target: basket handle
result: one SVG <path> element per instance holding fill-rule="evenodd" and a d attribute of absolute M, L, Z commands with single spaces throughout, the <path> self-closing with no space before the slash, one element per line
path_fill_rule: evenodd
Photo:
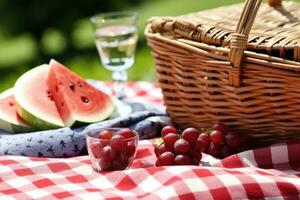
<path fill-rule="evenodd" d="M 282 6 L 282 0 L 268 0 L 269 5 L 273 7 L 275 7 Z"/>
<path fill-rule="evenodd" d="M 242 14 L 238 22 L 237 28 L 235 33 L 231 35 L 230 42 L 229 60 L 232 64 L 233 68 L 232 69 L 229 73 L 229 84 L 233 86 L 238 87 L 240 86 L 241 78 L 240 80 L 241 69 L 241 65 L 243 57 L 243 53 L 246 48 L 248 40 L 248 37 L 255 19 L 259 8 L 261 4 L 262 0 L 246 0 L 246 2 L 242 12 Z M 273 7 L 276 7 L 281 6 L 282 0 L 268 0 L 269 5 Z"/>

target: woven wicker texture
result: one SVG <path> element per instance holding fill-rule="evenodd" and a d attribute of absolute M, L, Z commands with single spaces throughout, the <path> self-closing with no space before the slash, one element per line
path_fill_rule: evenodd
<path fill-rule="evenodd" d="M 300 13 L 300 4 L 293 2 L 284 2 L 273 0 L 274 8 L 258 0 L 247 0 L 245 6 L 241 4 L 209 10 L 177 17 L 158 17 L 152 18 L 145 31 L 155 61 L 159 83 L 162 89 L 168 112 L 176 124 L 182 128 L 191 126 L 199 128 L 211 127 L 213 123 L 221 121 L 230 126 L 233 131 L 240 133 L 245 140 L 254 140 L 257 145 L 273 143 L 300 137 Z"/>

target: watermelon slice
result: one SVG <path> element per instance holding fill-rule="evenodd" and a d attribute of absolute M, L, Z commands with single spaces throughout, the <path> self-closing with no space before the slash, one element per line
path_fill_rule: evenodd
<path fill-rule="evenodd" d="M 0 129 L 4 130 L 8 132 L 13 133 L 27 132 L 32 131 L 32 128 L 27 124 L 25 122 L 17 113 L 16 104 L 14 97 L 14 92 L 13 88 L 7 90 L 0 94 Z"/>
<path fill-rule="evenodd" d="M 66 126 L 71 126 L 76 123 L 92 123 L 96 122 L 101 121 L 111 116 L 114 110 L 115 106 L 110 96 L 102 92 L 94 87 L 88 83 L 83 79 L 73 72 L 58 62 L 52 59 L 50 62 L 50 69 L 48 77 L 48 82 L 49 89 L 52 93 L 54 102 L 55 102 L 61 117 L 64 122 Z"/>
<path fill-rule="evenodd" d="M 50 67 L 45 64 L 32 69 L 25 73 L 16 81 L 15 86 L 15 97 L 18 107 L 17 105 L 19 115 L 29 124 L 33 127 L 38 130 L 45 130 L 57 128 L 64 127 L 64 124 L 62 120 L 50 93 L 47 84 L 47 79 Z"/>

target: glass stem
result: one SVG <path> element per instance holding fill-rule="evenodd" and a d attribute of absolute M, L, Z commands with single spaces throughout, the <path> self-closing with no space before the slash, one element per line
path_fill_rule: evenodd
<path fill-rule="evenodd" d="M 125 84 L 126 84 L 128 79 L 127 73 L 124 69 L 124 71 L 113 71 L 112 74 L 112 79 L 114 83 L 113 84 L 113 89 L 115 93 L 115 95 L 118 99 L 122 99 L 126 97 L 125 88 L 126 87 Z"/>

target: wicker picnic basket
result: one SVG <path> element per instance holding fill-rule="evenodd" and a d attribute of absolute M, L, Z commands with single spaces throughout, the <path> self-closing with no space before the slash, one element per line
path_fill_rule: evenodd
<path fill-rule="evenodd" d="M 240 4 L 174 17 L 154 17 L 149 20 L 145 33 L 155 61 L 159 84 L 162 89 L 167 110 L 175 124 L 182 128 L 189 127 L 206 128 L 219 121 L 224 122 L 231 130 L 240 134 L 243 138 L 261 145 L 280 142 L 300 137 L 300 3 L 288 1 L 269 0 L 269 4 L 263 3 L 259 0 L 247 0 L 244 7 Z"/>

